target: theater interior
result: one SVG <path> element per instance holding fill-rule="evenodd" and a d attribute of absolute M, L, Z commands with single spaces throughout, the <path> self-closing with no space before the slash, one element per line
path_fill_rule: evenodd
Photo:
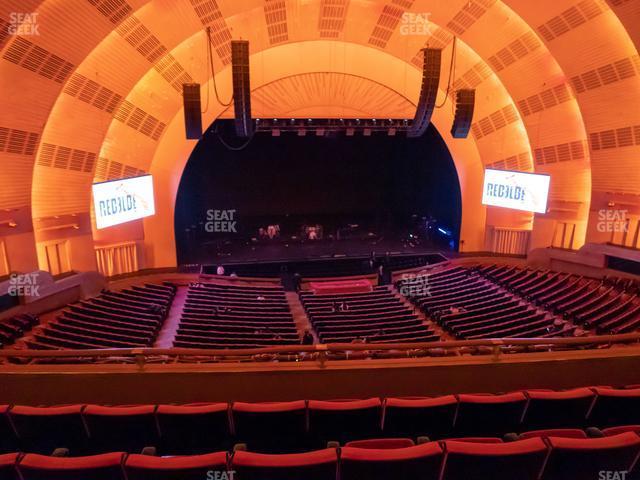
<path fill-rule="evenodd" d="M 0 0 L 0 480 L 640 480 L 640 0 Z"/>

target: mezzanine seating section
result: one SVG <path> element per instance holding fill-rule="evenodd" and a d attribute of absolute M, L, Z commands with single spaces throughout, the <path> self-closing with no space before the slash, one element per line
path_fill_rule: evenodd
<path fill-rule="evenodd" d="M 197 348 L 254 348 L 281 345 L 293 345 L 301 343 L 283 287 L 256 287 L 227 285 L 208 283 L 198 283 L 190 286 L 174 342 L 174 347 Z"/>
<path fill-rule="evenodd" d="M 176 288 L 171 285 L 147 284 L 143 286 L 136 286 L 118 291 L 104 291 L 98 296 L 72 304 L 57 315 L 55 319 L 35 329 L 33 335 L 24 339 L 24 344 L 30 348 L 43 350 L 62 349 L 97 349 L 151 347 L 172 303 Z"/>
<path fill-rule="evenodd" d="M 367 293 L 324 295 L 317 295 L 311 292 L 301 292 L 300 297 L 309 319 L 322 343 L 348 343 L 356 341 L 372 343 L 426 342 L 439 340 L 439 336 L 425 325 L 412 310 L 408 307 L 386 286 L 380 286 Z"/>

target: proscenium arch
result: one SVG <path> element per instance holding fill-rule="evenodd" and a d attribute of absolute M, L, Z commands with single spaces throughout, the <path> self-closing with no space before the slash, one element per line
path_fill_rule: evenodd
<path fill-rule="evenodd" d="M 283 62 L 278 60 L 293 57 L 291 49 L 322 49 L 332 46 L 340 48 L 347 57 L 343 70 L 335 73 L 345 74 L 366 78 L 395 91 L 404 91 L 405 73 L 408 77 L 406 95 L 414 104 L 419 96 L 421 73 L 414 69 L 406 69 L 403 61 L 378 50 L 354 44 L 341 45 L 328 40 L 284 45 L 251 55 L 252 77 L 252 89 L 256 90 L 279 79 L 301 74 L 329 71 L 330 59 L 309 55 L 306 62 Z M 152 259 L 154 265 L 160 267 L 174 266 L 176 262 L 176 249 L 173 225 L 167 225 L 166 219 L 173 219 L 175 215 L 175 204 L 179 183 L 185 166 L 196 143 L 185 139 L 183 113 L 180 109 L 169 124 L 152 162 L 150 172 L 154 177 L 157 190 L 168 193 L 157 199 L 156 216 L 144 219 L 145 243 L 145 254 L 147 259 Z M 462 225 L 460 239 L 467 251 L 480 251 L 484 243 L 486 208 L 481 205 L 482 191 L 483 165 L 474 141 L 454 141 L 449 133 L 453 120 L 452 108 L 440 108 L 435 111 L 432 122 L 445 141 L 454 160 L 459 179 L 462 201 Z M 209 125 L 227 107 L 210 105 L 210 109 L 203 116 L 203 125 Z M 221 74 L 218 80 L 218 88 L 222 91 L 230 91 L 230 78 Z M 264 74 L 256 66 L 262 62 L 271 65 L 278 65 L 279 69 L 265 69 Z M 372 56 L 376 59 L 374 63 L 378 68 L 372 69 L 370 60 Z"/>
<path fill-rule="evenodd" d="M 122 139 L 127 137 L 126 133 L 132 133 L 130 132 L 126 132 L 122 129 L 120 125 L 114 124 L 112 121 L 112 126 L 117 134 L 117 139 L 121 143 Z M 138 90 L 144 90 L 144 88 L 136 88 L 137 89 L 133 89 L 128 98 L 132 97 L 136 97 L 135 91 Z M 120 154 L 119 157 L 121 156 L 125 156 L 127 153 L 127 149 L 121 149 L 118 153 Z M 516 135 L 511 135 L 507 137 L 510 138 L 514 138 L 518 136 Z M 107 138 L 106 144 L 109 145 L 112 143 Z M 145 82 L 140 81 L 142 82 L 139 82 L 138 87 L 140 87 L 140 84 L 144 85 Z M 178 48 L 177 48 L 173 50 L 175 52 L 180 49 Z M 88 196 L 86 193 L 84 196 L 86 199 Z M 37 206 L 41 202 L 35 202 Z M 526 219 L 523 223 L 527 223 Z M 112 137 L 115 137 L 116 135 L 112 135 Z M 248 14 L 245 14 L 245 18 L 246 16 Z M 131 155 L 130 151 L 129 154 Z M 420 41 L 422 41 L 421 38 Z M 176 56 L 178 56 L 177 53 Z M 507 97 L 508 99 L 508 94 Z"/>
<path fill-rule="evenodd" d="M 556 40 L 545 40 L 545 49 L 548 54 L 547 45 L 553 53 L 548 56 L 553 62 L 557 58 L 568 80 L 570 74 L 582 73 L 598 65 L 594 60 L 592 53 L 595 47 L 601 46 L 603 42 L 608 42 L 608 49 L 602 51 L 597 58 L 601 60 L 603 56 L 618 57 L 623 54 L 638 53 L 618 17 L 624 18 L 629 25 L 637 25 L 638 21 L 637 11 L 631 1 L 626 4 L 588 20 L 581 29 L 597 30 L 588 45 L 565 42 L 566 38 L 578 33 L 578 29 Z M 463 34 L 463 38 L 479 52 L 485 60 L 514 38 L 512 29 L 502 27 L 505 12 L 515 14 L 530 32 L 570 8 L 575 8 L 576 2 L 570 0 L 564 1 L 555 1 L 531 2 L 527 0 L 511 0 L 507 2 L 488 2 L 482 1 L 478 3 L 492 5 L 488 13 L 484 14 L 480 20 Z M 63 12 L 62 1 L 56 5 L 51 2 L 43 2 L 20 2 L 20 9 L 41 10 L 43 23 L 52 18 L 73 21 L 78 29 L 84 28 L 73 40 L 71 50 L 65 50 L 69 45 L 64 39 L 49 33 L 56 28 L 55 24 L 47 23 L 47 37 L 40 40 L 43 46 L 49 48 L 49 40 L 54 39 L 53 51 L 73 61 L 76 47 L 80 46 L 79 52 L 91 50 L 86 48 L 87 41 L 91 42 L 104 31 L 114 27 L 104 20 L 100 24 L 100 16 L 92 17 L 95 13 L 84 1 L 81 10 Z M 622 107 L 631 104 L 629 99 L 637 101 L 637 81 L 632 88 L 626 88 L 635 80 L 631 79 L 624 83 L 626 94 L 622 95 L 620 104 L 615 105 L 610 102 L 606 102 L 611 112 L 600 120 L 598 107 L 611 91 L 609 87 L 579 96 L 576 103 L 580 105 L 573 114 L 582 121 L 582 115 L 586 115 L 587 123 L 591 131 L 601 131 L 607 128 L 625 127 L 635 121 L 629 113 L 622 114 Z M 640 169 L 637 168 L 637 154 L 634 158 L 630 149 L 624 151 L 615 149 L 608 152 L 599 152 L 596 187 L 603 193 L 602 188 L 608 188 L 625 193 L 638 194 L 638 185 L 633 183 Z M 262 14 L 263 3 L 256 1 L 249 4 L 220 0 L 219 3 L 226 21 L 233 27 L 235 32 L 242 32 L 241 23 L 251 17 L 247 28 L 260 27 L 255 30 L 264 36 L 264 22 L 257 21 Z M 369 35 L 385 2 L 358 2 L 357 8 L 351 8 L 347 16 L 345 34 L 351 41 L 357 38 L 356 31 Z M 147 2 L 130 0 L 129 4 L 134 8 L 132 14 L 139 15 L 154 33 L 158 33 L 159 15 L 167 11 L 167 5 L 157 0 Z M 433 11 L 438 24 L 445 25 L 468 1 L 434 5 L 430 2 L 418 1 L 411 6 L 412 11 Z M 540 92 L 541 84 L 536 85 L 527 81 L 515 82 L 507 81 L 514 69 L 519 70 L 522 62 L 518 62 L 516 67 L 499 72 L 500 77 L 516 100 Z M 305 20 L 314 16 L 307 15 L 318 2 L 308 2 L 304 9 L 297 12 L 291 9 L 287 11 L 289 24 L 295 23 L 302 16 Z M 555 178 L 574 180 L 575 171 L 571 162 L 563 165 L 543 167 L 559 171 Z M 3 104 L 10 106 L 5 111 L 19 114 L 30 102 L 21 95 L 13 95 L 21 101 L 18 105 L 12 100 Z M 39 131 L 40 116 L 34 118 L 34 124 L 30 125 L 28 120 L 22 122 L 21 126 L 28 130 Z M 19 172 L 12 171 L 6 178 L 13 184 L 27 168 L 21 168 Z M 17 93 L 16 88 L 23 90 L 25 84 L 21 81 L 19 86 L 10 85 L 4 90 L 11 99 L 11 93 Z M 543 135 L 539 146 L 546 148 L 553 141 L 558 142 L 550 135 Z M 571 185 L 564 184 L 559 198 L 570 198 L 576 195 L 568 195 Z M 20 206 L 22 201 L 8 198 L 0 206 Z M 395 32 L 386 48 L 391 52 L 397 44 L 398 37 Z M 486 42 L 479 38 L 489 30 L 492 30 L 491 42 Z M 613 155 L 615 160 L 613 175 L 607 175 L 607 168 L 613 161 Z M 184 19 L 179 15 L 175 17 L 176 33 L 180 30 L 179 21 Z M 300 32 L 295 32 L 291 29 L 290 39 L 298 38 Z M 27 70 L 16 70 L 25 74 L 29 85 L 31 79 Z M 183 1 L 182 13 L 192 7 Z M 316 31 L 313 27 L 303 34 L 312 36 Z M 190 25 L 201 28 L 197 21 L 190 20 Z M 66 30 L 66 26 L 60 22 L 59 30 Z M 107 58 L 112 52 L 103 52 L 103 58 Z M 537 135 L 530 136 L 532 143 L 536 142 Z M 33 158 L 24 158 L 25 163 L 33 162 Z M 15 187 L 11 186 L 3 191 L 15 191 Z M 6 119 L 0 116 L 3 125 L 7 125 Z M 355 28 L 356 19 L 362 28 Z M 172 13 L 180 8 L 172 6 Z M 356 39 L 365 43 L 367 38 Z M 164 39 L 170 48 L 173 44 Z M 3 61 L 3 68 L 9 64 Z M 636 17 L 630 17 L 635 11 Z M 586 181 L 583 175 L 580 181 Z M 249 7 L 249 14 L 244 10 Z M 5 157 L 9 160 L 16 157 Z M 40 95 L 41 91 L 33 92 Z M 20 200 L 25 196 L 20 194 Z M 608 182 L 605 186 L 602 181 Z"/>

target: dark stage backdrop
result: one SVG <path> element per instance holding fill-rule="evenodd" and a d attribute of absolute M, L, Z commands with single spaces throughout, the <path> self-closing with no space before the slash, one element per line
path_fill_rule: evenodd
<path fill-rule="evenodd" d="M 449 227 L 458 238 L 461 214 L 460 191 L 455 167 L 445 143 L 432 125 L 421 139 L 412 139 L 388 135 L 318 137 L 309 133 L 303 137 L 284 133 L 279 137 L 257 133 L 247 147 L 239 151 L 228 150 L 211 128 L 196 146 L 184 171 L 177 196 L 175 226 L 179 264 L 188 263 L 198 244 L 224 238 L 233 239 L 233 234 L 206 231 L 207 210 L 234 210 L 238 239 L 255 236 L 257 227 L 269 223 L 279 223 L 285 231 L 293 231 L 302 223 L 326 225 L 325 236 L 332 228 L 346 222 L 367 223 L 381 229 L 401 229 L 414 214 L 419 217 L 430 215 Z M 239 143 L 231 139 L 226 143 Z"/>

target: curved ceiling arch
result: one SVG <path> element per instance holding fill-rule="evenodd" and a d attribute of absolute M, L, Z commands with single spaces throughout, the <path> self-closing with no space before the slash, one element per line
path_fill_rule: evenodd
<path fill-rule="evenodd" d="M 581 170 L 578 193 L 590 190 L 589 146 L 583 148 L 583 160 L 575 162 L 573 157 L 579 141 L 584 143 L 588 131 L 592 144 L 606 133 L 607 139 L 612 125 L 615 131 L 630 127 L 619 122 L 622 117 L 618 111 L 598 124 L 599 107 L 607 97 L 609 84 L 603 84 L 600 91 L 576 92 L 574 78 L 584 76 L 594 70 L 600 75 L 599 69 L 607 66 L 590 63 L 582 51 L 574 58 L 563 45 L 566 39 L 584 29 L 596 30 L 599 44 L 605 36 L 617 39 L 605 53 L 614 57 L 624 59 L 618 53 L 637 53 L 630 34 L 625 30 L 625 26 L 638 24 L 631 14 L 636 10 L 617 8 L 614 13 L 602 0 L 539 2 L 534 5 L 524 0 L 495 1 L 485 0 L 459 1 L 435 4 L 431 1 L 392 0 L 388 1 L 352 1 L 343 19 L 344 29 L 337 35 L 348 41 L 360 34 L 358 41 L 386 51 L 400 51 L 407 60 L 411 49 L 403 46 L 396 31 L 382 28 L 389 19 L 388 13 L 408 6 L 412 12 L 433 11 L 434 19 L 469 43 L 490 66 L 507 88 L 524 121 L 536 162 L 536 168 L 551 172 L 556 178 L 561 179 L 559 191 L 555 191 L 555 199 L 560 201 L 558 212 L 566 212 L 572 202 L 584 205 L 584 201 L 570 184 L 577 164 Z M 266 4 L 284 3 L 287 18 L 284 24 L 292 26 L 288 33 L 292 38 L 297 35 L 317 36 L 321 23 L 321 1 L 307 2 L 302 6 L 294 2 L 263 1 L 237 2 L 220 0 L 217 4 L 224 19 L 235 33 L 243 28 L 257 32 L 268 36 L 270 45 L 275 37 L 268 35 L 279 30 L 267 24 Z M 34 44 L 49 48 L 51 52 L 62 53 L 71 60 L 89 57 L 83 52 L 99 50 L 88 46 L 94 37 L 103 39 L 95 43 L 117 48 L 106 48 L 94 58 L 105 60 L 122 51 L 123 38 L 114 38 L 113 23 L 104 20 L 94 24 L 98 10 L 88 2 L 81 0 L 72 0 L 78 8 L 78 19 L 90 20 L 91 31 L 85 28 L 86 38 L 73 44 L 73 49 L 68 48 L 71 44 L 68 33 L 60 32 L 49 32 L 40 39 L 34 39 Z M 615 158 L 621 158 L 620 150 L 598 151 L 595 172 L 594 189 L 618 191 L 625 194 L 637 194 L 638 175 L 624 175 L 629 166 L 635 166 L 635 172 L 640 171 L 631 159 L 636 153 L 623 151 L 622 160 L 612 176 L 608 166 Z M 158 17 L 160 11 L 169 12 L 177 24 L 191 25 L 194 29 L 203 28 L 190 2 L 169 2 L 165 0 L 140 1 L 128 0 L 131 9 L 125 16 L 130 19 L 134 15 L 146 18 Z M 66 21 L 61 2 L 9 2 L 9 11 L 29 9 L 41 11 L 43 24 L 48 23 L 51 31 Z M 521 57 L 507 64 L 520 49 L 518 42 L 523 43 L 523 35 L 531 33 L 544 40 L 543 50 L 549 52 L 547 60 L 543 56 L 524 65 Z M 47 122 L 41 113 L 46 111 L 46 103 L 59 96 L 53 89 L 35 89 L 46 93 L 34 103 L 44 107 L 30 121 L 11 123 L 37 135 L 39 126 Z M 32 203 L 31 187 L 28 192 L 12 186 L 3 190 L 0 206 Z M 533 67 L 547 61 L 555 62 L 554 66 L 546 65 L 553 74 L 539 77 L 538 86 L 526 81 L 518 81 L 515 71 L 530 73 Z M 546 84 L 549 79 L 558 79 L 570 84 L 575 98 L 552 106 L 558 99 L 556 88 L 561 85 Z M 481 150 L 491 151 L 508 135 L 492 133 L 477 140 Z M 34 157 L 27 155 L 25 161 L 18 167 L 16 162 L 9 182 L 14 183 L 16 178 L 24 178 L 24 173 L 33 165 Z M 571 119 L 573 132 L 572 136 L 558 134 L 552 119 Z M 474 82 L 483 68 L 474 66 L 461 75 L 459 86 Z M 519 161 L 519 152 L 510 152 L 502 157 L 484 161 L 490 164 L 506 165 L 510 162 Z M 144 97 L 143 83 L 137 82 L 130 89 L 124 88 L 125 97 Z M 174 39 L 172 50 L 185 39 L 183 33 L 170 33 L 161 39 L 169 46 Z M 501 31 L 495 26 L 503 26 L 514 18 L 519 19 L 522 29 L 504 28 L 507 32 L 504 37 L 496 34 Z M 317 28 L 311 28 L 303 21 L 311 11 L 318 13 L 313 18 L 319 18 Z M 637 98 L 637 89 L 634 83 L 620 103 L 628 104 L 630 98 Z M 12 75 L 27 71 L 3 62 L 1 68 Z M 492 116 L 496 111 L 485 112 L 479 117 L 487 125 L 495 126 Z M 28 74 L 26 82 L 28 92 L 31 86 L 42 86 L 42 81 L 33 81 Z M 175 108 L 176 93 L 169 88 L 168 93 L 171 101 L 163 100 Z M 486 31 L 491 31 L 500 42 L 487 42 Z M 640 76 L 640 63 L 634 64 L 631 56 L 631 70 L 636 69 L 635 77 Z M 144 72 L 134 61 L 125 70 Z M 131 140 L 133 144 L 147 141 L 136 134 Z M 78 152 L 93 153 L 78 147 L 71 149 L 71 156 Z M 17 87 L 13 86 L 7 92 L 16 98 Z M 185 60 L 185 72 L 189 72 L 193 64 Z M 0 125 L 8 125 L 7 119 L 0 114 Z M 497 43 L 506 45 L 498 51 L 492 46 Z M 194 4 L 206 4 L 210 0 L 194 0 Z M 102 79 L 110 77 L 108 71 L 101 71 Z M 62 132 L 63 123 L 57 122 L 55 128 Z M 159 28 L 151 27 L 151 32 L 160 35 Z M 582 121 L 583 111 L 589 116 L 589 121 Z M 478 124 L 474 130 L 483 133 L 482 125 Z M 69 180 L 64 175 L 50 183 L 55 184 L 59 179 Z M 2 51 L 6 55 L 10 42 L 8 42 Z M 147 113 L 153 115 L 157 110 L 149 108 Z M 549 99 L 549 90 L 555 98 L 554 102 Z M 6 191 L 11 192 L 11 198 L 3 196 Z M 633 83 L 626 79 L 618 78 L 620 82 Z M 557 18 L 566 26 L 559 28 Z M 563 164 L 562 159 L 571 158 L 570 162 Z M 558 31 L 548 31 L 554 24 Z M 280 45 L 283 41 L 276 39 L 274 45 Z M 117 83 L 112 72 L 110 79 Z M 105 134 L 105 145 L 110 145 Z M 624 11 L 629 13 L 622 21 Z M 541 102 L 544 108 L 537 111 Z M 574 212 L 572 217 L 580 216 Z M 151 128 L 148 122 L 145 128 Z M 582 127 L 582 136 L 578 134 Z"/>

